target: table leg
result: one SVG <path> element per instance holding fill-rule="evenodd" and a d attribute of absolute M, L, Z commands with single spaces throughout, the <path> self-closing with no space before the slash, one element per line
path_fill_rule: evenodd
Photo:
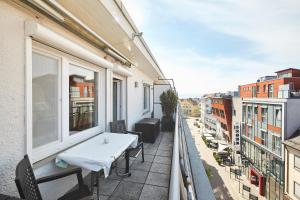
<path fill-rule="evenodd" d="M 101 199 L 100 198 L 100 195 L 99 190 L 100 184 L 99 173 L 98 171 L 96 176 L 97 180 L 97 200 Z"/>
<path fill-rule="evenodd" d="M 125 170 L 125 174 L 128 174 L 126 175 L 131 176 L 131 173 L 129 171 L 129 167 L 130 159 L 129 150 L 126 150 L 125 153 L 126 165 Z"/>
<path fill-rule="evenodd" d="M 93 200 L 94 186 L 94 173 L 92 170 L 91 175 L 91 200 Z"/>

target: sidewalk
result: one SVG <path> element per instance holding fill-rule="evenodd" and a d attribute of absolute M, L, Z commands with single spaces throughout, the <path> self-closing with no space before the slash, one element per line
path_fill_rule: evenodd
<path fill-rule="evenodd" d="M 230 167 L 226 167 L 218 165 L 213 156 L 214 151 L 208 148 L 203 141 L 201 137 L 200 129 L 194 126 L 194 119 L 190 118 L 192 119 L 187 119 L 187 122 L 190 128 L 192 134 L 199 153 L 204 165 L 206 169 L 210 168 L 211 172 L 210 182 L 214 193 L 217 200 L 232 200 L 249 199 L 249 193 L 245 191 L 243 196 L 242 193 L 242 184 L 246 185 L 251 188 L 251 193 L 259 197 L 259 200 L 265 200 L 265 198 L 258 195 L 258 188 L 253 185 L 251 185 L 245 176 L 241 176 L 240 181 L 240 193 L 239 190 L 239 182 L 232 173 L 230 179 Z M 232 166 L 233 169 L 238 167 Z"/>

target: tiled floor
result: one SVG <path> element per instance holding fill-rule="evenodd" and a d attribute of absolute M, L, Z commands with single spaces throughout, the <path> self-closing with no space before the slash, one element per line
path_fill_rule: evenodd
<path fill-rule="evenodd" d="M 161 132 L 154 144 L 145 143 L 145 162 L 141 164 L 141 154 L 135 159 L 131 159 L 130 165 L 131 177 L 120 177 L 116 175 L 115 169 L 112 170 L 111 175 L 107 179 L 101 178 L 100 183 L 100 200 L 149 200 L 167 200 L 168 198 L 169 183 L 170 177 L 172 153 L 173 139 L 173 133 L 167 132 Z M 125 163 L 124 159 L 119 159 L 118 170 L 121 174 L 124 169 Z M 96 199 L 96 195 L 94 195 L 94 199 Z"/>

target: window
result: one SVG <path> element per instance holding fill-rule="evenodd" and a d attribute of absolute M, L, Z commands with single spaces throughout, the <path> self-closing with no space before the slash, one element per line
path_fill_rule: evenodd
<path fill-rule="evenodd" d="M 265 108 L 260 109 L 262 110 L 262 121 L 263 123 L 267 123 L 267 110 L 269 109 Z"/>
<path fill-rule="evenodd" d="M 263 85 L 263 92 L 265 93 L 267 89 L 267 85 Z"/>
<path fill-rule="evenodd" d="M 143 96 L 144 100 L 143 107 L 144 112 L 149 112 L 150 110 L 150 85 L 146 84 L 144 84 L 143 87 Z"/>
<path fill-rule="evenodd" d="M 276 108 L 275 111 L 275 126 L 277 127 L 281 127 L 282 113 L 282 112 L 281 108 Z"/>
<path fill-rule="evenodd" d="M 32 95 L 26 97 L 32 110 L 32 115 L 28 112 L 28 122 L 32 124 L 32 128 L 27 131 L 29 131 L 28 138 L 29 145 L 27 150 L 32 156 L 33 162 L 38 161 L 54 154 L 104 131 L 105 123 L 105 112 L 98 112 L 105 109 L 104 99 L 99 100 L 99 94 L 105 99 L 105 90 L 100 87 L 100 83 L 105 85 L 105 71 L 99 67 L 85 62 L 64 53 L 37 43 L 32 53 L 32 65 L 28 67 L 32 74 L 31 88 L 26 88 L 32 91 Z"/>
<path fill-rule="evenodd" d="M 248 106 L 248 110 L 247 115 L 249 120 L 250 119 L 251 121 L 252 115 L 252 106 Z"/>
<path fill-rule="evenodd" d="M 261 133 L 262 145 L 266 146 L 266 145 L 268 142 L 268 137 L 267 132 L 263 131 L 261 131 Z"/>
<path fill-rule="evenodd" d="M 294 168 L 298 169 L 299 171 L 300 169 L 300 157 L 295 155 L 294 158 Z"/>
<path fill-rule="evenodd" d="M 274 90 L 273 92 L 274 88 L 274 84 L 269 84 L 268 87 L 268 97 L 274 97 Z"/>
<path fill-rule="evenodd" d="M 248 137 L 252 139 L 253 139 L 253 131 L 251 126 L 248 126 Z"/>
<path fill-rule="evenodd" d="M 42 54 L 33 52 L 32 57 L 32 138 L 32 144 L 33 148 L 39 147 L 52 142 L 59 140 L 59 134 L 60 130 L 59 126 L 60 116 L 59 117 L 60 100 L 59 102 L 60 96 L 59 90 L 60 82 L 60 63 L 58 58 L 52 57 Z"/>
<path fill-rule="evenodd" d="M 69 88 L 70 92 L 69 99 L 69 127 L 70 135 L 96 126 L 98 125 L 97 116 L 97 94 L 95 90 L 97 87 L 97 73 L 91 70 L 86 69 L 72 64 L 70 64 L 69 71 Z M 76 95 L 71 94 L 75 89 Z"/>
<path fill-rule="evenodd" d="M 257 93 L 260 93 L 260 86 L 257 86 Z"/>
<path fill-rule="evenodd" d="M 298 197 L 299 199 L 300 197 L 300 184 L 294 181 L 294 195 Z"/>

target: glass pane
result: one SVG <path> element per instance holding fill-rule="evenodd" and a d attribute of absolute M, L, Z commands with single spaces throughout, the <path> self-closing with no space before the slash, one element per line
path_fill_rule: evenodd
<path fill-rule="evenodd" d="M 69 70 L 69 125 L 70 135 L 96 126 L 98 125 L 97 114 L 97 98 L 98 100 L 97 93 L 97 73 L 93 71 L 80 67 L 71 64 Z"/>
<path fill-rule="evenodd" d="M 294 163 L 294 167 L 300 170 L 300 157 L 299 157 L 295 155 Z"/>
<path fill-rule="evenodd" d="M 33 148 L 41 146 L 54 141 L 58 140 L 58 97 L 58 60 L 33 52 L 32 59 L 32 114 L 33 142 Z"/>
<path fill-rule="evenodd" d="M 148 109 L 147 108 L 147 86 L 144 86 L 144 110 Z"/>

